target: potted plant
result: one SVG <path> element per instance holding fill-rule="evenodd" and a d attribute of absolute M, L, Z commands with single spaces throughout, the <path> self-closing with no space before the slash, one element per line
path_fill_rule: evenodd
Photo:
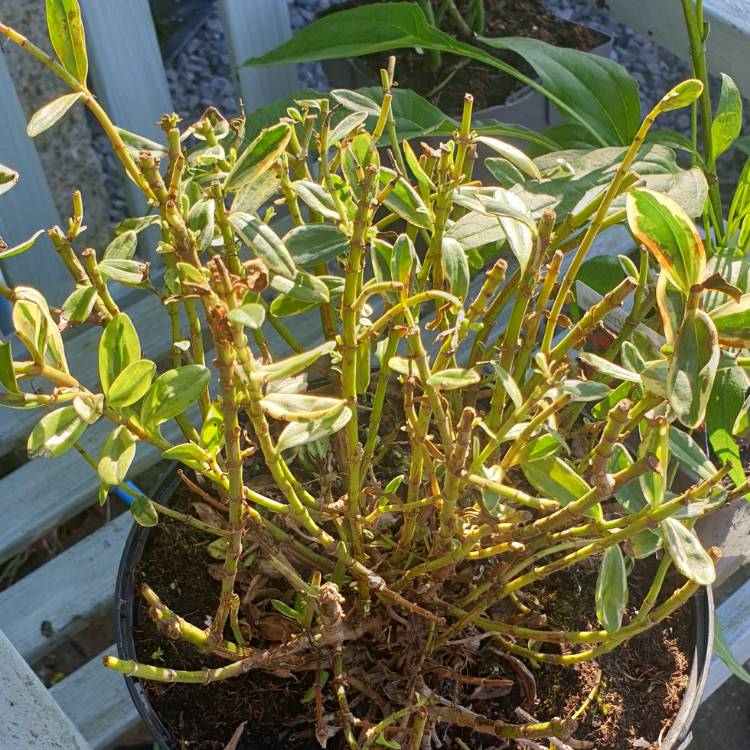
<path fill-rule="evenodd" d="M 456 118 L 461 114 L 464 92 L 471 91 L 475 97 L 477 121 L 491 120 L 521 125 L 539 132 L 565 121 L 551 102 L 569 119 L 569 99 L 576 94 L 570 88 L 560 97 L 546 79 L 560 65 L 569 70 L 582 65 L 608 78 L 608 88 L 624 76 L 634 91 L 638 87 L 617 63 L 588 58 L 611 54 L 611 39 L 595 29 L 575 25 L 553 15 L 541 0 L 526 0 L 522 3 L 507 3 L 502 0 L 422 0 L 396 3 L 385 0 L 355 0 L 340 7 L 331 8 L 298 32 L 292 40 L 245 64 L 255 65 L 322 60 L 332 88 L 354 88 L 379 85 L 379 69 L 386 67 L 388 53 L 395 49 L 404 49 L 399 62 L 399 84 L 424 96 L 432 104 Z M 571 143 L 570 127 L 559 131 Z"/>
<path fill-rule="evenodd" d="M 73 448 L 99 473 L 103 502 L 111 486 L 129 493 L 138 529 L 125 553 L 119 591 L 120 657 L 105 657 L 105 665 L 123 674 L 161 746 L 394 748 L 497 747 L 498 742 L 625 748 L 628 732 L 667 748 L 683 747 L 710 656 L 711 585 L 718 550 L 703 548 L 692 524 L 748 490 L 727 480 L 728 467 L 715 467 L 687 433 L 702 422 L 713 381 L 748 336 L 749 298 L 705 312 L 706 295 L 729 286 L 707 270 L 705 248 L 689 216 L 673 199 L 641 186 L 629 171 L 655 118 L 700 96 L 700 81 L 680 83 L 649 113 L 606 185 L 558 223 L 549 209 L 537 220 L 511 190 L 472 183 L 474 136 L 468 104 L 455 138 L 417 157 L 407 146 L 390 167 L 382 163 L 376 144 L 392 123 L 389 73 L 372 130 L 361 117 L 331 125 L 329 100 L 304 100 L 244 146 L 244 120 L 228 122 L 213 110 L 181 132 L 176 115 L 164 117 L 165 148 L 122 135 L 86 87 L 86 51 L 77 3 L 47 6 L 55 61 L 3 23 L 0 32 L 46 64 L 74 91 L 35 114 L 33 132 L 58 120 L 79 98 L 102 124 L 130 178 L 145 192 L 154 213 L 127 221 L 101 257 L 91 248 L 75 253 L 84 224 L 79 195 L 67 230 L 50 233 L 77 286 L 59 311 L 33 289 L 1 287 L 26 354 L 16 358 L 7 342 L 0 345 L 0 404 L 44 412 L 28 440 L 30 457 L 51 457 Z M 597 234 L 609 223 L 624 220 L 649 252 L 602 301 L 577 315 L 569 293 Z M 170 363 L 154 363 L 141 352 L 136 325 L 110 294 L 111 283 L 125 283 L 159 295 L 174 345 Z M 152 498 L 125 483 L 134 452 L 148 444 L 191 471 Z M 101 325 L 98 380 L 68 364 L 60 329 L 82 324 Z M 650 264 L 659 270 L 667 345 L 656 351 L 638 337 Z M 621 676 L 643 666 L 643 651 L 660 666 L 672 700 L 639 690 Z M 137 233 L 152 223 L 160 226 L 164 275 L 134 258 Z M 634 304 L 615 344 L 591 352 L 591 338 L 632 295 Z M 83 432 L 100 419 L 113 425 L 97 456 L 79 445 Z M 679 462 L 698 470 L 699 481 L 681 490 L 670 481 Z M 513 253 L 515 271 L 502 259 L 476 260 L 503 241 Z M 272 219 L 283 202 L 294 226 L 281 237 Z M 530 159 L 509 147 L 505 158 L 521 171 L 534 172 Z M 274 336 L 295 351 L 284 359 L 274 357 Z M 485 240 L 475 254 L 465 249 L 478 232 Z M 624 196 L 627 216 L 610 209 Z M 3 168 L 4 187 L 18 176 Z"/>

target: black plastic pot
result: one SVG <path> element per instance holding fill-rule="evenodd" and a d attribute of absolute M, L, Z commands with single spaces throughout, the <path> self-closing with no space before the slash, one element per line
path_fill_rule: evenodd
<path fill-rule="evenodd" d="M 708 588 L 697 593 L 692 599 L 693 617 L 693 651 L 690 657 L 690 676 L 681 707 L 668 734 L 662 742 L 661 750 L 687 750 L 692 740 L 690 729 L 703 694 L 711 660 L 714 631 L 714 603 L 712 591 Z M 127 539 L 118 571 L 115 594 L 115 634 L 119 656 L 124 659 L 137 660 L 133 635 L 133 626 L 136 602 L 139 595 L 135 572 L 144 550 L 150 530 L 144 527 L 134 525 Z M 146 691 L 139 680 L 125 678 L 128 690 L 139 714 L 161 750 L 178 750 L 178 746 L 151 705 Z M 161 481 L 152 496 L 157 502 L 168 504 L 172 494 L 180 482 L 175 470 L 170 470 Z"/>

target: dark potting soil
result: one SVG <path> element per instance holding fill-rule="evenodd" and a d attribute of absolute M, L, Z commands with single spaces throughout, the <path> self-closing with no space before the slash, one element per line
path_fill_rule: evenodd
<path fill-rule="evenodd" d="M 515 92 L 523 88 L 524 84 L 504 73 L 485 64 L 455 55 L 443 54 L 441 68 L 435 72 L 430 69 L 428 56 L 409 49 L 396 50 L 396 78 L 401 88 L 414 90 L 450 115 L 461 114 L 465 92 L 474 95 L 474 111 L 504 103 Z M 547 9 L 543 0 L 486 0 L 486 26 L 483 36 L 490 37 L 518 36 L 535 38 L 557 46 L 589 51 L 605 42 L 607 37 L 598 31 L 560 19 Z M 357 64 L 363 68 L 374 85 L 380 81 L 379 70 L 386 67 L 389 53 L 380 53 L 355 59 Z M 515 54 L 498 50 L 468 39 L 463 40 L 481 47 L 487 52 L 509 63 L 529 76 L 535 75 L 529 65 Z M 342 9 L 388 1 L 384 0 L 350 0 L 342 5 L 336 6 L 325 14 L 338 12 Z M 455 0 L 464 18 L 470 18 L 471 0 Z M 441 26 L 442 30 L 458 36 L 458 30 L 448 17 Z"/>
<path fill-rule="evenodd" d="M 493 695 L 479 707 L 489 717 L 518 722 L 515 710 L 518 705 L 541 721 L 554 716 L 569 717 L 581 706 L 602 674 L 601 688 L 580 720 L 574 738 L 591 742 L 600 750 L 632 750 L 632 741 L 643 738 L 655 749 L 657 740 L 666 734 L 678 709 L 688 680 L 691 618 L 689 606 L 683 608 L 666 622 L 594 662 L 566 668 L 546 665 L 531 668 L 539 698 L 529 702 L 523 682 L 493 646 L 477 665 L 471 645 L 466 647 L 465 661 L 474 660 L 473 673 L 493 677 L 505 677 L 517 681 L 507 695 Z M 313 734 L 313 704 L 301 702 L 313 679 L 311 673 L 283 673 L 257 672 L 230 680 L 199 685 L 145 683 L 152 705 L 180 747 L 193 750 L 223 750 L 239 726 L 246 725 L 236 750 L 316 750 L 319 746 Z M 217 602 L 219 564 L 210 565 L 205 534 L 166 518 L 151 532 L 137 572 L 137 580 L 148 582 L 171 608 L 196 625 L 205 625 Z M 571 629 L 597 628 L 593 605 L 596 570 L 579 568 L 567 574 L 558 574 L 532 593 L 547 607 L 550 628 Z M 167 638 L 157 631 L 140 598 L 136 610 L 134 637 L 139 660 L 172 668 L 195 669 L 227 663 L 217 658 L 199 656 L 190 645 Z M 259 614 L 253 624 L 270 646 L 289 634 L 289 621 L 279 615 Z M 641 562 L 630 576 L 630 603 L 637 606 L 648 588 L 652 568 Z M 513 748 L 511 744 L 464 730 L 459 735 L 472 750 Z M 201 499 L 181 486 L 172 500 L 173 506 L 185 510 Z M 455 695 L 457 683 L 428 677 L 431 687 L 447 697 Z M 243 568 L 237 579 L 240 595 L 254 584 L 252 571 Z M 328 741 L 328 750 L 345 750 L 340 732 Z M 336 712 L 335 701 L 327 701 L 326 712 Z M 281 591 L 268 591 L 265 596 L 282 597 Z M 408 653 L 411 644 L 403 643 L 399 649 Z M 457 743 L 447 742 L 443 748 L 459 748 Z M 664 590 L 671 591 L 673 582 L 668 580 Z M 380 648 L 375 642 L 364 648 Z M 200 512 L 210 514 L 205 505 Z"/>

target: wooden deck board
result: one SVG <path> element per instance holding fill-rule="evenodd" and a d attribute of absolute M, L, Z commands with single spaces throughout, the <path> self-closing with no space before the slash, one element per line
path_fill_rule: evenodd
<path fill-rule="evenodd" d="M 23 658 L 32 664 L 81 631 L 94 619 L 104 614 L 111 607 L 116 575 L 124 544 L 133 523 L 130 513 L 126 512 L 0 593 L 0 628 Z M 77 581 L 75 591 L 71 593 L 71 581 Z M 48 628 L 41 628 L 46 621 Z"/>
<path fill-rule="evenodd" d="M 102 663 L 102 657 L 107 654 L 117 654 L 114 644 L 82 667 L 52 687 L 49 692 L 83 736 L 92 750 L 106 750 L 116 744 L 118 740 L 138 727 L 140 719 L 127 690 L 124 676 L 105 668 Z"/>

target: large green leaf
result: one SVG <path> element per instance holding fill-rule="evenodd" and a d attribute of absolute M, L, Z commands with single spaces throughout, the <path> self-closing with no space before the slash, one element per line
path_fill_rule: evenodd
<path fill-rule="evenodd" d="M 703 586 L 707 586 L 714 582 L 716 574 L 713 562 L 701 544 L 695 532 L 688 528 L 680 521 L 674 518 L 666 518 L 660 523 L 660 527 L 666 549 L 669 553 L 677 569 L 690 580 Z"/>
<path fill-rule="evenodd" d="M 524 58 L 536 71 L 545 87 L 559 99 L 578 112 L 603 145 L 629 145 L 640 124 L 640 102 L 637 83 L 624 68 L 612 60 L 590 53 L 568 48 L 556 47 L 536 39 L 521 37 L 514 37 L 493 39 L 480 37 L 481 41 L 498 49 L 509 50 Z"/>
<path fill-rule="evenodd" d="M 702 281 L 706 266 L 706 257 L 702 241 L 695 226 L 679 204 L 666 196 L 647 189 L 630 190 L 627 199 L 627 217 L 630 228 L 635 237 L 652 252 L 669 278 L 684 294 L 688 295 L 692 286 Z"/>
<path fill-rule="evenodd" d="M 254 378 L 262 382 L 274 382 L 300 373 L 321 357 L 332 352 L 337 347 L 334 341 L 328 341 L 312 349 L 275 362 L 257 367 L 253 374 Z"/>
<path fill-rule="evenodd" d="M 714 654 L 719 657 L 734 675 L 744 682 L 750 684 L 750 674 L 744 667 L 733 653 L 725 638 L 719 618 L 715 618 L 714 623 L 715 629 L 714 644 Z"/>
<path fill-rule="evenodd" d="M 640 115 L 637 85 L 622 67 L 611 61 L 572 50 L 563 50 L 528 39 L 481 39 L 485 44 L 515 51 L 528 61 L 542 80 L 542 85 L 502 60 L 473 45 L 463 43 L 429 23 L 417 4 L 401 2 L 368 5 L 324 16 L 301 30 L 290 40 L 264 55 L 247 60 L 244 65 L 263 66 L 349 57 L 402 48 L 439 50 L 481 61 L 518 79 L 547 95 L 563 113 L 574 119 L 602 145 L 627 143 L 635 132 Z"/>
<path fill-rule="evenodd" d="M 224 189 L 228 191 L 236 191 L 255 179 L 271 168 L 284 151 L 291 137 L 291 126 L 286 123 L 280 123 L 263 131 L 242 152 L 224 182 Z"/>
<path fill-rule="evenodd" d="M 595 592 L 595 601 L 597 618 L 605 630 L 611 633 L 620 629 L 624 612 L 627 605 L 628 593 L 627 576 L 624 557 L 619 545 L 617 544 L 606 550 L 603 556 L 597 580 Z"/>
<path fill-rule="evenodd" d="M 707 405 L 718 367 L 720 353 L 716 328 L 708 315 L 703 310 L 689 310 L 686 314 L 675 342 L 675 349 L 670 361 L 667 377 L 667 394 L 671 407 L 682 424 L 691 429 L 697 428 L 704 420 Z"/>
<path fill-rule="evenodd" d="M 559 457 L 549 456 L 521 467 L 526 478 L 532 486 L 544 496 L 554 499 L 564 505 L 578 499 L 591 489 L 584 479 L 570 466 Z"/>
<path fill-rule="evenodd" d="M 130 364 L 140 359 L 141 355 L 139 342 L 137 333 L 129 317 L 124 313 L 118 313 L 108 322 L 100 339 L 99 346 L 99 372 L 102 389 L 106 394 L 117 376 Z"/>
<path fill-rule="evenodd" d="M 82 92 L 75 92 L 75 93 L 63 95 L 46 104 L 33 114 L 29 122 L 27 128 L 27 134 L 33 138 L 50 128 L 66 114 L 66 113 L 82 96 Z"/>
<path fill-rule="evenodd" d="M 45 457 L 57 457 L 74 445 L 84 432 L 87 426 L 86 422 L 80 418 L 73 406 L 65 406 L 44 416 L 33 429 L 27 441 L 27 450 L 30 458 Z"/>
<path fill-rule="evenodd" d="M 19 391 L 14 369 L 14 364 L 11 345 L 9 341 L 0 341 L 0 384 L 4 387 L 7 392 L 18 393 Z"/>
<path fill-rule="evenodd" d="M 52 46 L 64 68 L 69 73 L 80 83 L 85 84 L 88 71 L 88 61 L 86 49 L 84 28 L 82 22 L 80 8 L 77 0 L 46 0 L 47 26 Z"/>
<path fill-rule="evenodd" d="M 158 377 L 151 386 L 143 401 L 141 411 L 141 421 L 145 427 L 152 428 L 183 413 L 193 405 L 203 393 L 211 378 L 210 370 L 204 366 L 196 365 L 186 365 L 166 372 Z"/>
<path fill-rule="evenodd" d="M 341 399 L 308 394 L 288 393 L 268 393 L 260 402 L 262 408 L 274 419 L 291 422 L 309 422 L 328 416 L 346 403 Z"/>

